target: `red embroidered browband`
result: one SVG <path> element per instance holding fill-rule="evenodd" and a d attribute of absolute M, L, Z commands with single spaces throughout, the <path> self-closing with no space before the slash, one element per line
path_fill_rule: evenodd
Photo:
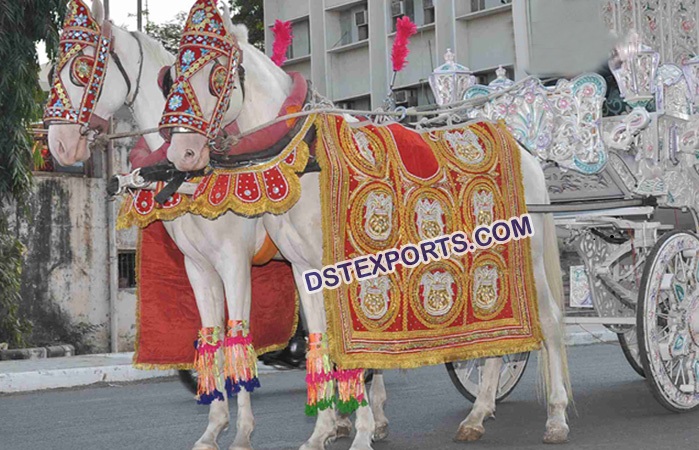
<path fill-rule="evenodd" d="M 242 60 L 242 55 L 236 39 L 225 27 L 223 19 L 217 8 L 215 0 L 198 0 L 191 10 L 180 42 L 179 53 L 175 66 L 176 71 L 174 83 L 167 99 L 163 115 L 159 126 L 164 139 L 169 140 L 172 128 L 185 128 L 213 139 L 220 133 L 223 117 L 228 108 L 237 70 Z M 196 95 L 190 83 L 192 77 L 213 60 L 215 65 L 211 71 L 209 79 L 209 92 L 218 99 L 210 119 L 205 118 Z"/>
<path fill-rule="evenodd" d="M 44 111 L 44 121 L 73 123 L 106 130 L 107 121 L 94 114 L 94 109 L 101 93 L 112 46 L 112 37 L 111 22 L 105 22 L 101 27 L 92 15 L 88 7 L 80 0 L 70 0 L 59 43 L 59 57 L 48 102 Z M 60 73 L 69 63 L 71 83 L 85 88 L 79 104 L 74 107 L 67 93 Z M 94 49 L 94 56 L 85 55 L 84 51 L 89 48 Z"/>

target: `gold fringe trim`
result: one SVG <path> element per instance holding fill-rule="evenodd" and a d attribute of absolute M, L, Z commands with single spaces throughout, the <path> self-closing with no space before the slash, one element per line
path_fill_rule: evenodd
<path fill-rule="evenodd" d="M 310 150 L 304 139 L 312 126 L 316 124 L 316 114 L 308 116 L 300 130 L 285 149 L 271 161 L 250 168 L 230 169 L 215 169 L 205 190 L 195 199 L 182 195 L 182 202 L 177 206 L 170 208 L 155 207 L 148 215 L 138 214 L 133 206 L 134 198 L 127 193 L 117 220 L 117 229 L 124 229 L 133 226 L 143 228 L 158 220 L 171 221 L 187 213 L 199 215 L 208 219 L 215 219 L 229 211 L 247 217 L 254 217 L 266 213 L 277 215 L 284 214 L 297 203 L 301 195 L 301 188 L 299 173 L 305 169 L 310 156 Z M 254 173 L 262 197 L 253 203 L 244 202 L 235 195 L 235 184 L 231 184 L 227 197 L 220 204 L 215 206 L 209 203 L 209 195 L 219 176 L 231 176 L 231 182 L 235 181 L 235 176 L 244 173 Z M 288 185 L 288 194 L 283 200 L 272 201 L 267 194 L 262 172 L 277 167 Z M 284 161 L 296 150 L 296 157 L 293 163 L 289 164 Z M 197 179 L 201 184 L 207 178 Z"/>
<path fill-rule="evenodd" d="M 542 336 L 539 320 L 535 286 L 528 286 L 535 288 L 526 303 L 531 326 L 529 335 L 525 337 L 509 337 L 497 342 L 485 342 L 470 344 L 468 349 L 460 343 L 453 347 L 441 349 L 433 349 L 402 354 L 391 354 L 379 352 L 347 355 L 343 352 L 342 325 L 339 309 L 333 297 L 336 291 L 324 290 L 324 301 L 329 327 L 328 338 L 331 357 L 336 365 L 343 369 L 373 368 L 378 369 L 406 369 L 476 358 L 502 356 L 508 354 L 537 350 L 541 348 Z M 331 170 L 333 166 L 328 158 L 340 158 L 336 134 L 344 132 L 336 130 L 333 116 L 320 116 L 317 121 L 318 136 L 316 146 L 316 157 L 322 169 L 319 179 L 322 210 L 321 225 L 323 237 L 323 255 L 322 262 L 324 266 L 335 264 L 331 250 L 337 237 L 332 227 L 332 219 L 335 207 L 332 203 L 332 184 L 337 182 L 338 175 Z M 507 130 L 500 125 L 498 130 L 494 124 L 486 122 L 493 133 L 500 131 L 501 140 L 509 148 L 502 151 L 517 152 L 511 146 L 514 141 Z M 531 261 L 530 242 L 525 239 L 522 254 L 525 261 Z M 514 157 L 513 170 L 521 174 L 520 156 L 518 152 Z M 532 266 L 530 262 L 525 269 L 525 279 L 534 280 Z M 522 176 L 516 177 L 518 190 L 524 193 Z M 522 214 L 527 211 L 519 205 Z M 391 159 L 391 150 L 386 149 Z M 349 187 L 345 185 L 340 188 L 345 190 Z"/>

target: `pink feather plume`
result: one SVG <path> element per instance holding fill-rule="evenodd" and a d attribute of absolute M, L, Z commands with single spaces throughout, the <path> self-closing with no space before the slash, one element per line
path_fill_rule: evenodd
<path fill-rule="evenodd" d="M 417 33 L 417 27 L 406 15 L 396 20 L 396 34 L 391 54 L 393 69 L 396 73 L 401 70 L 407 65 L 407 59 L 409 52 L 408 46 L 410 37 Z"/>
<path fill-rule="evenodd" d="M 273 54 L 271 58 L 277 66 L 281 66 L 286 59 L 287 50 L 293 39 L 292 26 L 291 21 L 284 21 L 276 20 L 274 26 L 272 27 L 272 31 L 275 37 L 273 45 Z"/>

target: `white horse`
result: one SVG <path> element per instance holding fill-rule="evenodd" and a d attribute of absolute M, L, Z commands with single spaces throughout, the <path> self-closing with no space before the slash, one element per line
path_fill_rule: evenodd
<path fill-rule="evenodd" d="M 195 215 L 185 215 L 172 221 L 164 222 L 165 228 L 185 257 L 186 271 L 194 292 L 203 327 L 223 326 L 226 306 L 231 319 L 245 320 L 249 319 L 251 298 L 250 270 L 251 258 L 264 241 L 265 235 L 262 220 L 244 218 L 229 212 L 212 221 Z M 143 33 L 131 33 L 113 25 L 114 54 L 121 60 L 123 72 L 119 70 L 112 57 L 107 65 L 103 89 L 95 107 L 95 114 L 108 120 L 125 104 L 131 105 L 139 129 L 149 129 L 157 126 L 165 101 L 158 84 L 158 73 L 163 66 L 170 65 L 176 60 L 163 46 Z M 79 124 L 52 122 L 48 128 L 48 142 L 51 153 L 61 165 L 71 165 L 90 158 L 88 138 Z M 192 449 L 197 450 L 218 449 L 217 440 L 219 435 L 229 424 L 228 400 L 211 402 L 208 427 Z M 250 437 L 254 424 L 249 393 L 243 389 L 238 395 L 237 432 L 231 450 L 251 449 Z M 303 308 L 309 333 L 325 333 L 325 319 L 322 305 L 303 304 Z M 68 96 L 73 104 L 78 104 L 86 89 L 72 83 L 68 63 L 60 73 L 56 73 L 64 82 Z M 385 394 L 382 374 L 374 376 L 372 394 L 380 397 L 375 404 L 383 405 Z M 335 413 L 331 409 L 319 415 L 317 427 L 325 430 L 326 423 L 335 423 Z M 150 150 L 159 149 L 164 142 L 159 134 L 149 134 L 145 136 Z M 100 0 L 93 0 L 92 13 L 98 23 L 104 22 L 104 11 Z M 338 434 L 348 434 L 352 424 L 345 418 L 338 422 Z M 306 448 L 318 448 L 324 444 L 317 439 L 323 433 L 314 433 L 314 437 L 305 444 Z M 251 109 L 240 113 L 239 120 L 250 123 L 255 121 L 249 116 L 258 112 Z M 242 40 L 247 30 L 238 28 Z M 92 57 L 93 49 L 87 49 L 84 54 Z"/>
<path fill-rule="evenodd" d="M 532 214 L 534 229 L 539 230 L 532 239 L 531 246 L 540 317 L 544 339 L 543 378 L 547 385 L 548 417 L 544 437 L 546 443 L 558 443 L 566 440 L 569 430 L 566 420 L 566 410 L 569 399 L 569 388 L 564 339 L 564 327 L 562 307 L 563 295 L 558 249 L 552 215 Z M 318 173 L 312 173 L 301 176 L 302 191 L 300 201 L 286 213 L 278 216 L 267 214 L 263 216 L 265 228 L 285 258 L 291 262 L 297 286 L 303 285 L 302 275 L 306 270 L 322 270 L 322 244 L 321 211 Z M 232 99 L 223 119 L 224 124 L 237 120 L 241 131 L 252 129 L 274 119 L 282 104 L 292 90 L 292 79 L 267 57 L 244 40 L 239 38 L 246 74 L 245 97 L 243 103 L 237 98 Z M 491 358 L 486 362 L 482 385 L 477 400 L 468 416 L 460 425 L 456 438 L 467 441 L 479 439 L 484 432 L 483 421 L 494 413 L 496 391 L 502 358 Z M 208 138 L 197 133 L 173 133 L 167 157 L 181 171 L 204 169 L 209 162 Z M 543 171 L 534 157 L 520 148 L 522 173 L 526 202 L 532 204 L 549 203 Z M 211 121 L 217 98 L 209 93 L 208 81 L 216 62 L 210 62 L 190 79 L 190 83 L 199 101 L 205 120 Z M 357 435 L 369 436 L 369 430 L 374 429 L 374 418 L 369 408 L 360 408 L 357 413 Z M 316 305 L 320 316 L 323 303 L 323 292 L 311 294 L 300 288 L 303 305 Z M 321 440 L 335 433 L 332 418 L 328 415 L 323 427 L 317 427 L 313 434 Z M 367 439 L 360 448 L 370 448 L 371 442 Z M 225 66 L 227 61 L 218 61 Z"/>

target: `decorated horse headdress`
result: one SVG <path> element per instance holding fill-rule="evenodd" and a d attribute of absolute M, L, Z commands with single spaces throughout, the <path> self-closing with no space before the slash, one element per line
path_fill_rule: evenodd
<path fill-rule="evenodd" d="M 59 58 L 55 70 L 48 102 L 44 111 L 44 122 L 58 122 L 79 124 L 92 129 L 100 128 L 106 131 L 107 121 L 93 113 L 100 96 L 113 43 L 111 23 L 107 21 L 100 25 L 82 0 L 70 0 L 59 43 Z M 73 105 L 66 91 L 64 83 L 60 76 L 61 71 L 70 63 L 70 81 L 77 86 L 84 87 L 84 93 L 78 104 Z M 94 56 L 85 54 L 85 49 L 94 48 Z"/>
<path fill-rule="evenodd" d="M 223 117 L 228 108 L 237 72 L 240 66 L 242 55 L 236 38 L 226 29 L 223 18 L 217 8 L 215 0 L 197 0 L 189 14 L 180 43 L 174 82 L 166 102 L 165 109 L 159 127 L 164 138 L 169 140 L 171 131 L 191 131 L 200 133 L 211 139 L 215 139 L 221 131 Z M 209 91 L 217 100 L 211 119 L 204 117 L 199 101 L 191 85 L 191 78 L 213 60 L 215 65 L 210 74 Z M 223 65 L 221 59 L 227 60 Z"/>

